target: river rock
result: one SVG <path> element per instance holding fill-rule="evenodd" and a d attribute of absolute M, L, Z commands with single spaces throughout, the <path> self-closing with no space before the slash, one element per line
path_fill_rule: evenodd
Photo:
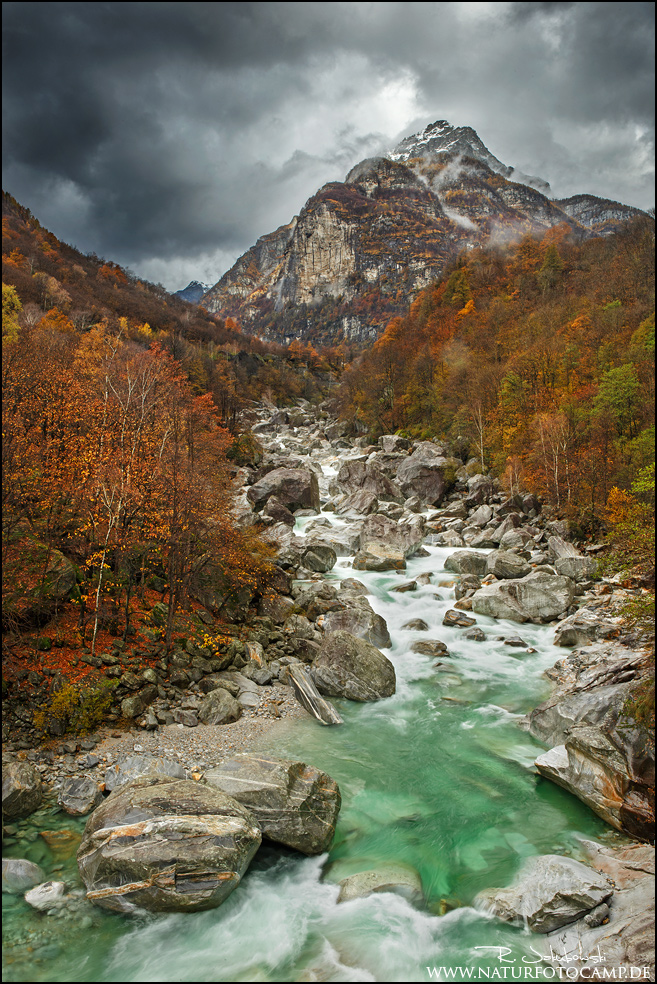
<path fill-rule="evenodd" d="M 371 570 L 378 571 L 404 569 L 406 565 L 406 558 L 413 553 L 421 546 L 424 535 L 424 525 L 421 517 L 413 517 L 409 522 L 397 523 L 384 515 L 376 514 L 367 517 L 362 526 L 360 536 L 360 549 L 354 560 L 354 568 L 361 570 Z"/>
<path fill-rule="evenodd" d="M 531 572 L 531 568 L 525 559 L 518 555 L 510 552 L 499 549 L 500 550 L 494 550 L 486 557 L 486 573 L 492 574 L 499 579 L 519 579 L 523 578 Z"/>
<path fill-rule="evenodd" d="M 573 582 L 568 578 L 541 572 L 534 572 L 519 580 L 508 580 L 485 586 L 472 596 L 473 611 L 478 614 L 520 622 L 532 622 L 545 623 L 564 615 L 567 610 L 572 604 L 574 597 Z"/>
<path fill-rule="evenodd" d="M 420 905 L 424 899 L 420 875 L 417 870 L 408 865 L 392 862 L 387 864 L 382 864 L 377 869 L 359 872 L 344 879 L 340 882 L 340 891 L 337 902 L 341 903 L 368 896 L 375 893 L 390 892 L 401 896 L 413 904 Z"/>
<path fill-rule="evenodd" d="M 22 894 L 27 890 L 46 881 L 46 877 L 43 871 L 37 864 L 25 859 L 2 858 L 2 893 Z"/>
<path fill-rule="evenodd" d="M 484 504 L 477 507 L 469 516 L 468 521 L 469 525 L 482 528 L 486 526 L 490 522 L 493 517 L 493 510 L 491 506 L 487 504 Z"/>
<path fill-rule="evenodd" d="M 571 646 L 580 646 L 606 639 L 613 638 L 619 634 L 619 619 L 601 614 L 599 610 L 593 610 L 582 608 L 572 615 L 559 622 L 555 629 L 554 645 L 566 647 Z"/>
<path fill-rule="evenodd" d="M 325 544 L 317 542 L 311 542 L 301 555 L 301 560 L 302 564 L 305 568 L 314 572 L 325 573 L 329 571 L 334 567 L 337 560 L 337 555 L 335 550 L 331 547 Z"/>
<path fill-rule="evenodd" d="M 467 628 L 476 624 L 476 619 L 466 615 L 464 615 L 462 611 L 452 610 L 448 610 L 445 614 L 443 620 L 443 625 L 451 627 L 460 627 Z"/>
<path fill-rule="evenodd" d="M 489 911 L 505 921 L 520 925 L 527 924 L 531 930 L 537 933 L 548 933 L 573 922 L 611 897 L 614 888 L 608 878 L 581 862 L 557 855 L 542 855 L 528 860 L 513 885 L 506 889 L 499 890 L 495 889 L 480 893 L 475 900 L 476 905 Z"/>
<path fill-rule="evenodd" d="M 25 817 L 34 812 L 40 806 L 43 796 L 42 785 L 40 775 L 31 763 L 24 761 L 7 761 L 2 768 L 2 814 L 7 819 L 17 819 Z"/>
<path fill-rule="evenodd" d="M 417 631 L 428 631 L 429 626 L 423 619 L 419 618 L 415 618 L 408 621 L 402 625 L 402 629 L 405 629 Z"/>
<path fill-rule="evenodd" d="M 26 902 L 32 907 L 40 911 L 46 912 L 58 906 L 62 901 L 65 891 L 65 883 L 60 881 L 48 881 L 36 886 L 25 893 L 24 897 Z"/>
<path fill-rule="evenodd" d="M 426 655 L 434 658 L 449 655 L 446 644 L 441 641 L 435 640 L 418 640 L 412 644 L 411 651 L 422 655 Z"/>
<path fill-rule="evenodd" d="M 402 461 L 397 470 L 396 481 L 406 498 L 417 496 L 429 505 L 439 506 L 447 489 L 453 480 L 455 459 L 446 458 L 441 448 L 429 442 L 421 442 L 409 457 Z"/>
<path fill-rule="evenodd" d="M 337 631 L 326 636 L 322 644 L 320 655 L 313 665 L 311 673 L 314 682 L 320 692 L 328 696 L 341 697 L 358 701 L 372 701 L 391 696 L 395 692 L 396 680 L 393 664 L 373 645 L 345 631 Z"/>
<path fill-rule="evenodd" d="M 361 489 L 347 495 L 338 502 L 335 510 L 336 514 L 341 516 L 348 515 L 367 515 L 378 511 L 379 505 L 379 500 L 375 494 L 367 490 Z"/>
<path fill-rule="evenodd" d="M 444 565 L 444 569 L 451 572 L 461 574 L 484 575 L 487 569 L 487 555 L 468 550 L 457 550 L 446 559 Z"/>
<path fill-rule="evenodd" d="M 105 771 L 105 790 L 111 791 L 140 777 L 149 776 L 170 777 L 184 779 L 186 775 L 184 768 L 178 763 L 163 757 L 147 755 L 132 755 L 124 758 Z"/>
<path fill-rule="evenodd" d="M 249 501 L 254 505 L 255 509 L 261 509 L 273 494 L 290 512 L 302 508 L 311 508 L 319 511 L 320 505 L 319 487 L 317 476 L 314 471 L 304 468 L 276 468 L 265 475 L 255 484 L 249 487 L 246 494 Z"/>
<path fill-rule="evenodd" d="M 210 692 L 202 703 L 197 716 L 205 725 L 223 725 L 237 720 L 241 715 L 241 705 L 224 689 L 220 687 Z"/>
<path fill-rule="evenodd" d="M 548 538 L 548 552 L 553 560 L 569 557 L 573 558 L 580 556 L 579 553 L 573 544 L 565 540 L 561 536 L 553 535 Z"/>
<path fill-rule="evenodd" d="M 399 487 L 380 469 L 375 461 L 347 461 L 342 464 L 337 475 L 337 485 L 341 491 L 351 493 L 363 491 L 371 493 L 381 501 L 401 502 L 403 498 Z"/>
<path fill-rule="evenodd" d="M 88 814 L 99 805 L 103 798 L 103 794 L 98 785 L 94 780 L 84 777 L 74 777 L 63 782 L 58 794 L 58 804 L 66 813 L 76 816 L 80 816 Z"/>
<path fill-rule="evenodd" d="M 268 756 L 236 755 L 207 772 L 204 777 L 208 784 L 222 790 L 248 809 L 257 822 L 265 838 L 310 855 L 320 854 L 328 849 L 333 838 L 341 803 L 339 787 L 329 775 L 302 762 L 272 758 Z"/>
<path fill-rule="evenodd" d="M 396 452 L 410 450 L 411 444 L 408 439 L 398 435 L 383 435 L 379 438 L 378 443 L 384 452 Z"/>
<path fill-rule="evenodd" d="M 577 582 L 583 582 L 591 580 L 596 577 L 599 565 L 597 561 L 590 557 L 564 557 L 556 559 L 554 565 L 557 574 L 568 577 Z"/>
<path fill-rule="evenodd" d="M 239 883 L 261 842 L 261 832 L 252 815 L 238 802 L 218 789 L 193 781 L 151 777 L 134 781 L 114 792 L 92 815 L 87 823 L 77 857 L 81 876 L 87 889 L 87 899 L 102 907 L 124 912 L 139 908 L 157 912 L 208 909 L 220 905 Z"/>
<path fill-rule="evenodd" d="M 295 518 L 291 511 L 282 503 L 276 495 L 271 495 L 266 502 L 262 510 L 262 514 L 271 518 L 276 522 L 284 524 L 292 528 L 295 524 Z"/>

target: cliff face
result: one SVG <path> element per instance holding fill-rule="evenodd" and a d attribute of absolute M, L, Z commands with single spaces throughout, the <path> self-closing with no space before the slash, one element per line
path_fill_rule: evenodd
<path fill-rule="evenodd" d="M 614 224 L 639 214 L 639 210 L 586 195 L 560 201 L 548 199 L 549 184 L 498 162 L 471 128 L 455 128 L 441 120 L 405 140 L 386 157 L 366 159 L 354 167 L 343 182 L 331 182 L 319 190 L 289 224 L 258 240 L 201 300 L 209 311 L 238 318 L 245 330 L 275 339 L 300 338 L 322 343 L 375 337 L 394 315 L 404 311 L 417 291 L 431 283 L 463 248 L 485 243 L 495 234 L 518 235 L 537 233 L 563 222 L 580 229 L 583 236 L 607 232 Z"/>

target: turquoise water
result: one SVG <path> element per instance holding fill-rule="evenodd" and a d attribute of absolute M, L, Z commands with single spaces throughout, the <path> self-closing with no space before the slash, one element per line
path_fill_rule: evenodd
<path fill-rule="evenodd" d="M 450 550 L 431 547 L 429 557 L 413 560 L 404 575 L 355 572 L 343 560 L 329 577 L 356 576 L 370 588 L 372 607 L 386 618 L 394 644 L 388 652 L 397 670 L 397 692 L 392 698 L 369 705 L 335 701 L 345 724 L 329 730 L 310 719 L 288 721 L 268 748 L 275 755 L 299 757 L 331 774 L 340 784 L 344 803 L 331 853 L 310 859 L 272 850 L 259 856 L 237 891 L 216 911 L 191 915 L 120 917 L 86 905 L 70 917 L 54 918 L 31 912 L 21 897 L 3 896 L 6 981 L 417 981 L 449 979 L 440 968 L 500 967 L 495 947 L 509 947 L 512 959 L 538 959 L 530 946 L 541 947 L 541 938 L 498 922 L 471 908 L 478 890 L 507 884 L 527 856 L 545 853 L 579 853 L 578 837 L 610 841 L 619 837 L 573 796 L 535 775 L 532 763 L 542 747 L 517 726 L 524 714 L 548 695 L 551 686 L 542 673 L 566 652 L 552 647 L 553 627 L 525 626 L 476 617 L 488 637 L 483 643 L 463 639 L 463 630 L 442 627 L 442 617 L 455 601 L 443 563 Z M 337 905 L 338 880 L 384 862 L 410 865 L 421 877 L 425 903 L 417 907 L 389 892 Z M 42 813 L 19 826 L 19 839 L 6 853 L 39 861 L 49 874 L 79 888 L 72 847 L 64 845 L 57 857 L 41 839 L 20 842 L 21 831 L 33 838 L 35 826 L 81 831 L 83 826 L 56 812 Z M 417 639 L 441 639 L 451 655 L 437 659 L 410 653 L 410 645 Z M 390 588 L 423 572 L 432 573 L 432 583 L 413 593 L 393 594 Z M 519 634 L 536 653 L 510 648 L 494 638 Z M 403 629 L 402 624 L 420 616 L 430 625 L 426 633 Z"/>

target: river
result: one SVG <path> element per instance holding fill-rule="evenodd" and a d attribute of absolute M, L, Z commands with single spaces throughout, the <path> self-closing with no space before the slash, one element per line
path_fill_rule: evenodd
<path fill-rule="evenodd" d="M 272 850 L 260 854 L 236 892 L 216 911 L 187 915 L 123 917 L 98 910 L 78 922 L 33 913 L 20 897 L 3 895 L 6 981 L 290 981 L 415 981 L 459 979 L 457 968 L 477 968 L 489 980 L 505 966 L 524 972 L 550 964 L 535 964 L 543 950 L 541 937 L 501 923 L 471 908 L 477 891 L 509 883 L 526 857 L 547 853 L 580 855 L 579 837 L 615 842 L 620 837 L 570 794 L 537 776 L 532 765 L 542 747 L 517 725 L 523 716 L 551 692 L 543 671 L 565 653 L 552 645 L 553 628 L 476 617 L 487 638 L 480 642 L 463 639 L 463 630 L 442 626 L 443 613 L 455 603 L 451 576 L 443 570 L 449 548 L 427 547 L 429 556 L 409 560 L 405 574 L 356 572 L 343 557 L 327 578 L 358 577 L 369 589 L 372 608 L 386 619 L 393 643 L 386 653 L 396 666 L 397 690 L 393 698 L 370 704 L 334 701 L 345 724 L 327 729 L 312 719 L 289 720 L 267 747 L 273 755 L 300 758 L 328 772 L 340 785 L 343 803 L 334 843 L 329 854 L 314 859 Z M 392 864 L 409 866 L 420 874 L 424 900 L 417 903 L 387 892 L 337 905 L 338 881 L 352 873 Z M 70 817 L 44 812 L 22 823 L 12 854 L 48 864 L 48 877 L 77 879 L 73 852 L 49 853 L 36 833 L 38 826 L 74 828 Z M 413 640 L 442 639 L 451 655 L 440 660 L 410 652 Z M 393 593 L 392 587 L 428 572 L 432 580 L 411 593 Z M 519 635 L 536 653 L 509 647 L 499 638 Z M 421 632 L 402 627 L 414 618 L 424 619 L 429 629 Z M 336 463 L 327 460 L 325 472 L 333 475 Z M 301 535 L 308 520 L 300 520 L 296 532 Z"/>

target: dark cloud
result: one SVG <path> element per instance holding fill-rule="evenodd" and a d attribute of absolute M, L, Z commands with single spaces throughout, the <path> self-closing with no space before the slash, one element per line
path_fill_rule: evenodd
<path fill-rule="evenodd" d="M 341 179 L 355 162 L 391 146 L 396 139 L 439 117 L 474 127 L 499 159 L 549 179 L 557 195 L 587 191 L 646 207 L 652 206 L 654 12 L 648 3 L 156 3 L 7 3 L 3 5 L 4 185 L 60 237 L 124 263 L 174 289 L 193 276 L 213 282 L 254 239 L 289 220 L 321 183 Z"/>

